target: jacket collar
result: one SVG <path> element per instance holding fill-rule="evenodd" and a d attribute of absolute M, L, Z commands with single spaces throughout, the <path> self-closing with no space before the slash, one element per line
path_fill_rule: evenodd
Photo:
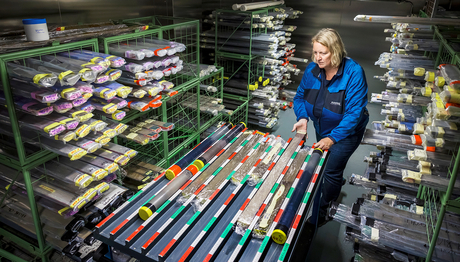
<path fill-rule="evenodd" d="M 311 70 L 312 74 L 319 79 L 320 78 L 320 74 L 324 72 L 324 70 L 320 68 L 319 68 L 318 64 L 314 63 L 316 64 L 314 68 Z M 342 62 L 340 63 L 339 68 L 336 74 L 338 77 L 342 75 L 344 70 L 344 66 L 345 64 L 346 58 L 343 58 Z"/>

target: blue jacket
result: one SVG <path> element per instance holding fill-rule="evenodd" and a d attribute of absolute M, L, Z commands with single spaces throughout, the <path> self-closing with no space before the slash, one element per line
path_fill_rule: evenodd
<path fill-rule="evenodd" d="M 355 134 L 355 130 L 360 130 L 365 127 L 368 121 L 368 112 L 366 108 L 368 88 L 364 72 L 361 66 L 349 57 L 343 59 L 342 63 L 334 79 L 324 93 L 324 100 L 322 104 L 322 114 L 319 119 L 313 114 L 314 106 L 322 84 L 321 75 L 321 71 L 317 64 L 312 62 L 307 67 L 305 71 L 301 82 L 294 98 L 294 110 L 298 121 L 303 118 L 313 120 L 316 131 L 323 137 L 330 137 L 335 143 L 351 135 Z"/>

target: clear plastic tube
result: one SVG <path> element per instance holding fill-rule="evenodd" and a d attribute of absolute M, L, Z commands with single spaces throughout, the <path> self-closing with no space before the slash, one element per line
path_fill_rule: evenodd
<path fill-rule="evenodd" d="M 117 82 L 108 82 L 101 85 L 96 85 L 96 88 L 107 88 L 111 90 L 116 92 L 116 95 L 122 98 L 126 98 L 132 92 L 133 88 L 128 86 L 126 86 Z M 108 98 L 103 97 L 107 100 L 109 100 L 114 97 Z"/>
<path fill-rule="evenodd" d="M 26 65 L 31 68 L 47 73 L 53 73 L 58 76 L 59 81 L 62 87 L 63 86 L 71 86 L 75 84 L 79 79 L 80 81 L 80 75 L 77 73 L 67 69 L 48 62 L 30 58 L 26 58 L 25 61 Z"/>
<path fill-rule="evenodd" d="M 105 170 L 110 174 L 114 173 L 115 171 L 119 169 L 119 168 L 118 164 L 117 164 L 112 161 L 104 159 L 104 158 L 92 155 L 84 155 L 80 160 L 86 163 L 96 166 Z"/>
<path fill-rule="evenodd" d="M 73 106 L 71 102 L 68 102 L 61 99 L 53 104 L 53 110 L 58 113 L 62 114 L 67 112 L 73 108 Z"/>
<path fill-rule="evenodd" d="M 85 162 L 79 160 L 75 161 L 72 161 L 68 159 L 64 158 L 60 158 L 58 163 L 79 171 L 85 174 L 92 176 L 95 181 L 98 181 L 102 179 L 108 175 L 108 172 L 104 169 Z M 55 163 L 55 160 L 50 161 Z"/>
<path fill-rule="evenodd" d="M 10 81 L 10 84 L 13 94 L 28 98 L 31 98 L 41 103 L 53 103 L 60 99 L 60 94 L 53 92 L 49 90 L 40 88 L 40 89 L 31 85 L 24 83 L 16 81 Z"/>
<path fill-rule="evenodd" d="M 112 119 L 120 121 L 126 116 L 126 112 L 119 110 L 118 110 L 111 114 L 107 114 L 100 111 L 99 110 L 98 114 L 106 117 L 109 119 Z"/>
<path fill-rule="evenodd" d="M 144 87 L 139 87 L 134 89 L 134 92 L 130 93 L 129 96 L 131 98 L 142 98 L 147 94 L 149 89 L 144 89 Z"/>
<path fill-rule="evenodd" d="M 133 109 L 138 111 L 143 112 L 147 111 L 149 108 L 149 104 L 145 103 L 134 98 L 129 98 L 126 100 L 128 103 L 128 107 L 129 109 Z"/>
<path fill-rule="evenodd" d="M 65 126 L 57 122 L 51 121 L 44 118 L 31 116 L 26 114 L 18 115 L 18 122 L 21 127 L 26 127 L 26 128 L 42 132 L 51 136 L 57 135 L 65 131 Z M 0 110 L 0 121 L 5 124 L 9 127 L 11 122 L 7 110 Z"/>
<path fill-rule="evenodd" d="M 93 87 L 92 85 L 85 82 L 79 81 L 73 87 L 79 90 L 83 93 L 93 93 Z"/>
<path fill-rule="evenodd" d="M 55 122 L 59 123 L 65 126 L 67 130 L 72 130 L 76 129 L 79 124 L 79 121 L 73 118 L 70 118 L 53 112 L 52 114 L 45 116 L 42 118 Z"/>
<path fill-rule="evenodd" d="M 106 100 L 109 100 L 113 98 L 117 95 L 117 91 L 106 87 L 102 85 L 101 86 L 95 87 L 93 90 L 93 95 L 98 98 L 102 98 Z"/>
<path fill-rule="evenodd" d="M 126 100 L 116 97 L 107 101 L 108 102 L 113 103 L 117 105 L 118 110 L 119 110 L 127 106 L 127 104 Z"/>
<path fill-rule="evenodd" d="M 105 75 L 109 77 L 109 81 L 113 81 L 117 80 L 120 76 L 121 78 L 122 70 L 116 69 L 109 69 L 103 73 Z"/>
<path fill-rule="evenodd" d="M 21 111 L 35 116 L 42 116 L 47 115 L 53 112 L 53 106 L 48 106 L 45 104 L 38 103 L 37 101 L 33 99 L 29 99 L 21 97 L 15 97 L 14 100 L 15 107 Z M 3 92 L 0 92 L 0 104 L 5 105 L 6 105 L 6 99 L 4 96 Z"/>
<path fill-rule="evenodd" d="M 70 207 L 72 211 L 76 212 L 86 204 L 90 199 L 81 196 L 80 193 L 76 193 L 69 190 L 64 190 L 42 180 L 31 178 L 32 184 L 33 189 L 36 194 L 62 206 L 63 207 Z M 16 172 L 11 172 L 11 175 L 9 175 L 4 171 L 10 171 L 11 169 L 5 166 L 2 166 L 1 177 L 2 180 L 8 183 L 12 183 L 14 178 L 10 176 Z M 22 189 L 25 190 L 25 186 L 24 182 L 20 181 L 16 181 L 13 185 Z"/>
<path fill-rule="evenodd" d="M 89 175 L 76 170 L 71 168 L 56 161 L 49 161 L 42 166 L 38 166 L 32 174 L 37 178 L 41 177 L 42 173 L 50 176 L 66 184 L 71 187 L 75 186 L 80 189 L 87 188 L 93 180 L 93 177 Z"/>
<path fill-rule="evenodd" d="M 60 53 L 56 54 L 63 57 L 67 57 L 83 61 L 87 63 L 94 63 L 101 66 L 106 69 L 110 66 L 110 61 L 102 57 L 100 57 L 85 53 L 80 50 L 76 51 L 73 51 Z"/>
<path fill-rule="evenodd" d="M 99 65 L 91 62 L 87 63 L 83 61 L 62 56 L 58 56 L 44 55 L 46 56 L 41 56 L 41 59 L 45 61 L 60 65 L 63 67 L 71 67 L 76 69 L 70 69 L 74 71 L 79 71 L 83 69 L 89 69 L 97 74 L 98 74 L 106 70 L 106 68 Z"/>
<path fill-rule="evenodd" d="M 137 61 L 136 61 L 137 63 L 130 62 L 125 65 L 122 70 L 125 71 L 133 73 L 139 73 L 143 71 L 148 70 L 152 68 L 153 68 L 153 64 L 154 63 L 149 63 L 147 67 L 149 68 L 147 70 L 146 68 L 145 63 L 141 64 L 141 62 Z M 152 67 L 150 67 L 151 65 Z"/>
<path fill-rule="evenodd" d="M 130 86 L 144 86 L 148 84 L 148 80 L 144 79 L 135 79 L 123 77 L 121 77 L 116 81 L 119 83 Z"/>
<path fill-rule="evenodd" d="M 7 68 L 9 76 L 17 79 L 25 81 L 28 83 L 34 84 L 40 87 L 51 87 L 55 85 L 58 80 L 57 74 L 52 73 L 47 73 L 35 70 L 35 69 L 20 65 L 10 62 L 7 63 Z"/>
<path fill-rule="evenodd" d="M 418 24 L 439 25 L 453 25 L 455 26 L 459 24 L 455 19 L 437 18 L 428 18 L 414 17 L 392 16 L 365 15 L 357 15 L 354 19 L 354 21 L 361 22 L 365 22 L 388 23 L 397 23 L 395 22 L 404 23 L 414 23 Z"/>
<path fill-rule="evenodd" d="M 61 68 L 65 69 L 70 70 L 80 75 L 82 81 L 92 82 L 96 79 L 98 72 L 93 71 L 89 68 L 82 68 L 81 65 L 72 64 L 68 64 L 60 61 L 55 56 L 45 55 L 46 56 L 41 56 L 41 60 L 55 65 L 60 67 Z"/>
<path fill-rule="evenodd" d="M 132 141 L 141 145 L 145 145 L 149 143 L 150 139 L 147 137 L 146 136 L 135 133 L 130 132 L 126 130 L 123 133 L 119 134 L 120 137 L 128 140 Z"/>
<path fill-rule="evenodd" d="M 87 151 L 87 153 L 92 153 L 102 147 L 102 145 L 101 144 L 94 141 L 83 138 L 78 138 L 80 139 L 76 140 L 69 141 L 69 144 L 80 147 L 81 148 Z"/>
<path fill-rule="evenodd" d="M 116 68 L 118 68 L 124 65 L 127 62 L 121 57 L 113 56 L 113 55 L 95 52 L 87 50 L 81 50 L 82 53 L 88 54 L 92 55 L 93 59 L 95 57 L 101 57 L 106 59 L 110 61 L 110 66 Z"/>
<path fill-rule="evenodd" d="M 85 111 L 89 113 L 92 113 L 96 108 L 92 103 L 88 102 L 85 102 L 87 103 L 80 105 L 82 106 L 78 106 L 74 107 L 75 109 Z"/>
<path fill-rule="evenodd" d="M 129 58 L 135 60 L 142 60 L 146 57 L 146 53 L 136 50 L 129 46 L 120 45 L 116 44 L 110 44 L 109 47 L 109 53 L 126 58 Z"/>
<path fill-rule="evenodd" d="M 81 122 L 83 122 L 87 121 L 93 117 L 93 114 L 82 110 L 80 110 L 71 109 L 66 112 L 62 113 L 64 115 L 68 117 L 74 118 Z"/>
<path fill-rule="evenodd" d="M 90 101 L 91 105 L 93 105 L 96 110 L 102 111 L 105 113 L 110 114 L 114 112 L 119 109 L 118 108 L 117 105 L 116 105 L 112 103 L 102 103 L 98 102 L 101 100 L 91 99 Z"/>
<path fill-rule="evenodd" d="M 456 90 L 460 90 L 460 70 L 457 66 L 448 64 L 443 64 L 439 66 L 440 72 L 446 83 L 452 88 Z"/>

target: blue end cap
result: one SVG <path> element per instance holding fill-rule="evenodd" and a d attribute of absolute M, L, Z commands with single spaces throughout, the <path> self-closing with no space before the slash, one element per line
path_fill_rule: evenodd
<path fill-rule="evenodd" d="M 23 24 L 43 24 L 45 23 L 46 25 L 46 19 L 24 19 L 22 20 Z"/>

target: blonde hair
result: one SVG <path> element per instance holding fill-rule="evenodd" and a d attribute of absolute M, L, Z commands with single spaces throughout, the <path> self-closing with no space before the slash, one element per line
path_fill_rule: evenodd
<path fill-rule="evenodd" d="M 320 43 L 328 48 L 332 55 L 331 60 L 331 65 L 334 67 L 338 67 L 347 53 L 346 52 L 345 47 L 340 36 L 336 30 L 331 28 L 322 28 L 312 39 L 312 46 L 316 42 Z M 316 63 L 317 62 L 313 53 L 312 57 L 312 61 Z"/>

